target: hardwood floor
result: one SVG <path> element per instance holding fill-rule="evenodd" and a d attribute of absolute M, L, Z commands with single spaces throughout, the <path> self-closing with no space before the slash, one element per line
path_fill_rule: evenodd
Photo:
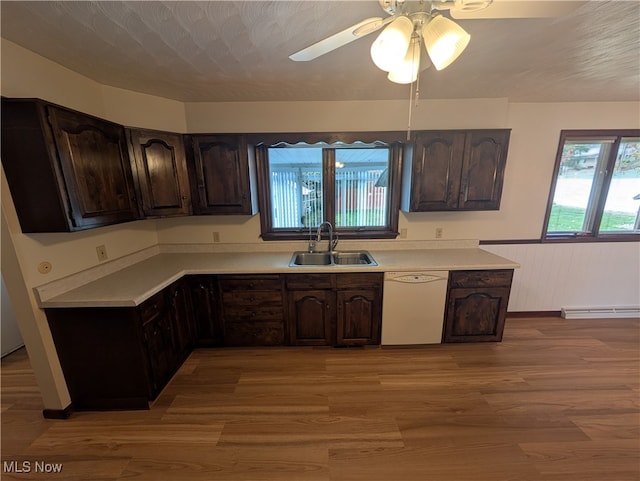
<path fill-rule="evenodd" d="M 559 318 L 507 319 L 503 343 L 454 344 L 402 349 L 374 349 L 284 348 L 195 350 L 149 411 L 74 413 L 69 420 L 43 420 L 42 403 L 24 349 L 2 359 L 2 479 L 134 480 L 315 481 L 463 481 L 467 480 L 594 481 L 639 481 L 640 473 L 640 319 L 603 320 L 564 320 Z M 62 465 L 61 473 L 36 473 L 36 462 Z M 10 461 L 29 462 L 30 472 L 10 473 Z"/>

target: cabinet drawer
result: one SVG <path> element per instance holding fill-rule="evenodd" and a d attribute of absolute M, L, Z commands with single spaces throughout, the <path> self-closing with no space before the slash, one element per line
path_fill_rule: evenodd
<path fill-rule="evenodd" d="M 337 274 L 336 283 L 336 287 L 339 289 L 378 287 L 382 286 L 383 280 L 383 273 L 356 273 L 350 274 Z"/>
<path fill-rule="evenodd" d="M 147 323 L 149 321 L 153 319 L 163 312 L 166 306 L 165 294 L 163 290 L 153 296 L 142 304 L 140 305 L 139 310 L 143 323 Z"/>
<path fill-rule="evenodd" d="M 294 274 L 286 276 L 286 286 L 290 289 L 319 289 L 332 288 L 335 278 L 333 274 Z"/>
<path fill-rule="evenodd" d="M 498 287 L 510 287 L 512 282 L 513 270 L 473 270 L 471 271 L 451 271 L 449 283 L 450 288 L 459 288 Z"/>
<path fill-rule="evenodd" d="M 282 322 L 245 322 L 243 323 L 229 323 L 225 325 L 225 345 L 232 346 L 271 346 L 284 345 L 284 326 Z"/>
<path fill-rule="evenodd" d="M 264 291 L 235 291 L 222 293 L 223 316 L 225 322 L 250 320 L 251 321 L 281 321 L 283 318 L 283 300 L 280 291 L 276 292 Z"/>
<path fill-rule="evenodd" d="M 250 321 L 253 322 L 270 322 L 272 321 L 281 322 L 284 317 L 284 313 L 281 306 L 273 306 L 269 307 L 262 307 L 258 309 L 252 309 L 237 307 L 232 307 L 224 310 L 224 322 L 226 326 L 230 323 Z"/>
<path fill-rule="evenodd" d="M 257 322 L 274 321 L 282 321 L 283 317 L 283 310 L 282 306 L 265 306 L 258 308 L 252 308 L 245 306 L 231 306 L 224 309 L 224 319 L 225 323 L 228 322 L 253 321 Z"/>
<path fill-rule="evenodd" d="M 260 276 L 220 276 L 220 287 L 223 292 L 226 292 L 240 290 L 267 290 L 280 291 L 281 287 L 280 275 L 264 275 Z"/>
<path fill-rule="evenodd" d="M 233 291 L 222 293 L 223 306 L 233 306 L 239 308 L 253 309 L 268 306 L 282 306 L 282 296 L 280 292 L 262 291 Z"/>

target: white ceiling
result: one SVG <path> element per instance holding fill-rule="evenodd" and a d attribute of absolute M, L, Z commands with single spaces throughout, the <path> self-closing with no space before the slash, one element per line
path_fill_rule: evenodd
<path fill-rule="evenodd" d="M 373 65 L 368 52 L 375 33 L 310 62 L 292 62 L 288 55 L 368 17 L 385 16 L 376 0 L 356 1 L 126 1 L 66 2 L 1 1 L 1 36 L 75 71 L 104 84 L 182 101 L 261 101 L 406 99 L 410 87 L 393 84 Z M 608 101 L 640 100 L 640 1 L 636 0 L 589 1 L 564 17 L 539 19 L 457 20 L 471 35 L 470 46 L 454 64 L 440 72 L 430 67 L 420 78 L 420 99 L 507 98 L 515 102 Z"/>

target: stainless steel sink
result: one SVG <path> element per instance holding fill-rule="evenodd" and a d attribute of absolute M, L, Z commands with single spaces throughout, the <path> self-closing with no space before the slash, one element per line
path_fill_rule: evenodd
<path fill-rule="evenodd" d="M 303 251 L 294 252 L 289 265 L 290 267 L 307 266 L 330 266 L 334 265 L 349 266 L 376 266 L 377 264 L 370 253 L 367 251 L 353 251 L 327 252 L 310 253 Z"/>
<path fill-rule="evenodd" d="M 304 252 L 295 252 L 290 263 L 290 266 L 297 266 L 320 265 L 332 265 L 332 257 L 331 253 L 327 252 L 314 253 Z"/>
<path fill-rule="evenodd" d="M 370 253 L 366 251 L 357 251 L 353 252 L 333 252 L 333 260 L 335 264 L 342 265 L 377 265 Z"/>

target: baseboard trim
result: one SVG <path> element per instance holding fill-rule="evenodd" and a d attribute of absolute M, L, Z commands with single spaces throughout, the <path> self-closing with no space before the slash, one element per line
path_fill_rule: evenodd
<path fill-rule="evenodd" d="M 25 347 L 24 344 L 21 344 L 21 345 L 14 348 L 1 355 L 1 358 L 3 358 Z"/>
<path fill-rule="evenodd" d="M 67 419 L 71 416 L 74 411 L 73 404 L 69 404 L 68 406 L 63 409 L 43 409 L 43 417 L 46 419 Z"/>
<path fill-rule="evenodd" d="M 612 318 L 636 318 L 640 317 L 640 306 L 616 306 L 604 307 L 593 306 L 589 307 L 563 307 L 561 311 L 562 317 L 568 319 L 589 319 Z"/>
<path fill-rule="evenodd" d="M 520 318 L 541 317 L 561 317 L 561 310 L 556 310 L 558 311 L 552 310 L 554 311 L 515 311 L 507 313 L 507 318 Z"/>

